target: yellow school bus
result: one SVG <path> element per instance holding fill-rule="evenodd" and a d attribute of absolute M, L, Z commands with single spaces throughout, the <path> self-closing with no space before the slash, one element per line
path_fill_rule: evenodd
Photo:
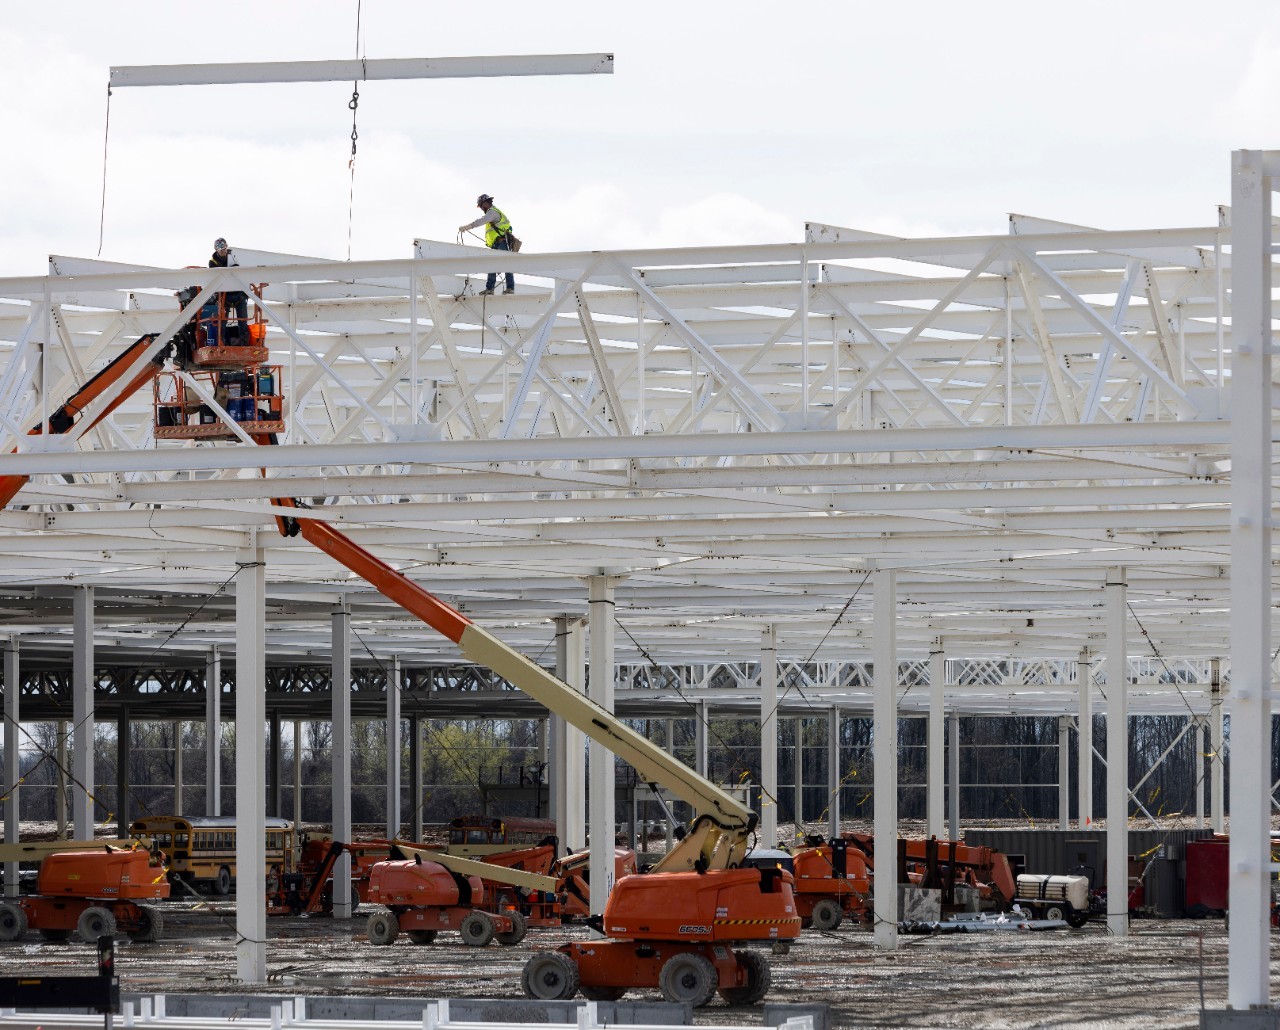
<path fill-rule="evenodd" d="M 165 854 L 171 882 L 180 880 L 192 885 L 206 887 L 216 894 L 225 895 L 230 892 L 236 873 L 236 843 L 237 823 L 235 817 L 215 817 L 162 815 L 137 819 L 129 826 L 132 836 L 152 838 L 155 847 Z M 295 866 L 295 827 L 289 820 L 268 817 L 264 822 L 266 841 L 266 867 L 269 872 L 273 866 L 290 872 Z"/>

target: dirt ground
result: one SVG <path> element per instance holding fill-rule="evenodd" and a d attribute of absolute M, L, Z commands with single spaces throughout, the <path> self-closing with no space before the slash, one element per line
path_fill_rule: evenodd
<path fill-rule="evenodd" d="M 1221 920 L 1189 921 L 1135 920 L 1128 938 L 1112 938 L 1100 923 L 1080 929 L 1037 932 L 1000 931 L 928 937 L 902 935 L 897 953 L 876 952 L 869 930 L 845 925 L 829 935 L 808 929 L 786 955 L 769 955 L 774 978 L 769 1001 L 831 1004 L 833 1027 L 1004 1028 L 1153 1028 L 1198 1026 L 1200 1007 L 1224 1008 L 1226 995 L 1226 934 Z M 364 936 L 365 914 L 349 920 L 280 918 L 269 920 L 268 984 L 247 986 L 237 981 L 233 904 L 172 899 L 164 904 L 165 938 L 154 945 L 118 938 L 116 965 L 124 990 L 147 993 L 272 994 L 521 998 L 520 972 L 531 951 L 586 933 L 577 927 L 535 930 L 517 947 L 465 948 L 455 935 L 442 933 L 435 944 L 416 947 L 403 936 L 388 948 L 370 945 Z M 44 942 L 33 930 L 20 942 L 0 944 L 0 974 L 89 974 L 96 964 L 95 953 L 74 935 L 69 942 Z M 730 1008 L 719 998 L 696 1014 L 696 1025 L 749 1024 L 760 1021 L 759 1009 Z M 645 996 L 660 1001 L 656 989 Z"/>

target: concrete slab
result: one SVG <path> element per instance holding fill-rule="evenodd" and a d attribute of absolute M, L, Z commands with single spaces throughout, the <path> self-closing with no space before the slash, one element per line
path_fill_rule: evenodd
<path fill-rule="evenodd" d="M 1206 1010 L 1201 1013 L 1200 1024 L 1201 1030 L 1277 1030 L 1280 1026 L 1280 1010 L 1267 1008 L 1261 1009 L 1235 1010 L 1231 1009 L 1221 1010 Z"/>

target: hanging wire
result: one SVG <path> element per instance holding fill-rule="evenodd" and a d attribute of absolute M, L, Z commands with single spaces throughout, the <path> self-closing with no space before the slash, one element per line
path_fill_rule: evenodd
<path fill-rule="evenodd" d="M 358 137 L 357 116 L 359 101 L 358 80 L 353 83 L 353 93 L 348 105 L 352 113 L 351 148 L 349 163 L 349 195 L 347 260 L 351 261 L 354 206 L 354 179 Z M 367 67 L 360 53 L 360 37 L 362 0 L 357 0 L 357 11 L 355 49 L 355 58 L 362 61 L 362 78 L 367 77 Z"/>
<path fill-rule="evenodd" d="M 107 181 L 109 126 L 110 104 L 112 92 L 109 84 L 107 90 L 106 116 L 104 130 L 102 183 L 98 250 L 96 256 L 100 257 L 103 249 L 105 218 L 105 208 Z"/>

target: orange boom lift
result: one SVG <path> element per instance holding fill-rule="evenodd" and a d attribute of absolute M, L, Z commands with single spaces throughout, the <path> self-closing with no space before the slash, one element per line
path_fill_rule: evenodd
<path fill-rule="evenodd" d="M 603 708 L 498 639 L 421 586 L 395 570 L 325 523 L 307 517 L 305 507 L 290 497 L 273 502 L 294 512 L 276 518 L 281 534 L 299 535 L 455 644 L 467 659 L 492 670 L 632 765 L 646 782 L 664 788 L 693 807 L 694 816 L 676 846 L 647 874 L 626 877 L 616 882 L 597 927 L 604 939 L 571 943 L 533 955 L 524 968 L 521 985 L 529 997 L 546 999 L 570 998 L 580 990 L 589 999 L 618 998 L 631 988 L 659 988 L 667 1000 L 701 1006 L 718 993 L 733 1005 L 760 1002 L 771 984 L 766 955 L 742 945 L 795 939 L 800 930 L 791 874 L 778 868 L 741 868 L 758 816 L 750 808 L 640 735 Z M 209 346 L 196 329 L 196 347 L 187 349 L 197 364 L 219 369 L 245 368 L 247 383 L 265 359 L 262 333 L 255 334 L 241 346 Z M 131 372 L 130 390 L 156 378 L 156 368 L 134 369 L 144 356 L 141 350 L 127 361 L 119 357 L 108 369 L 118 369 L 111 382 Z M 243 432 L 260 445 L 274 444 L 277 426 L 244 416 Z M 0 477 L 0 499 L 10 500 L 26 481 L 26 477 Z M 189 424 L 164 435 L 181 440 L 206 436 L 201 426 Z M 274 382 L 265 402 L 273 421 L 282 408 Z M 206 288 L 191 302 L 190 311 L 209 294 Z M 65 408 L 89 391 L 91 380 Z"/>

